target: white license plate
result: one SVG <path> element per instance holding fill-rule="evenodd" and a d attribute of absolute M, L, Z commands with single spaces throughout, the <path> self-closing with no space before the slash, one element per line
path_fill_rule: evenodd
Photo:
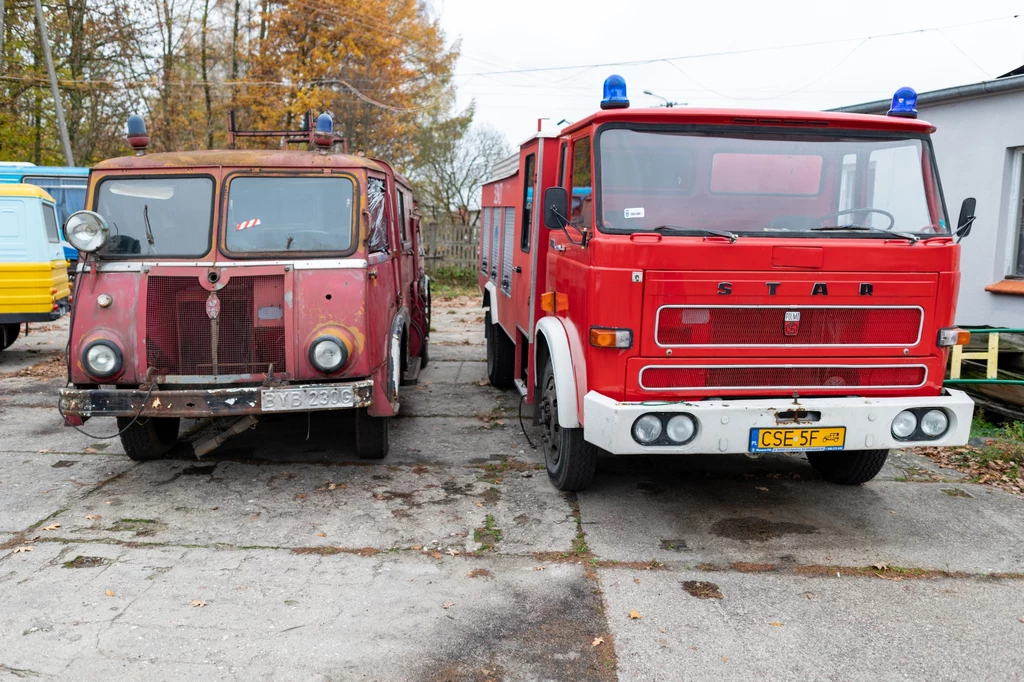
<path fill-rule="evenodd" d="M 269 389 L 262 389 L 261 394 L 261 410 L 265 412 L 276 411 L 301 411 L 325 409 L 335 409 L 352 407 L 354 403 L 354 389 L 348 386 L 334 387 L 312 387 Z"/>

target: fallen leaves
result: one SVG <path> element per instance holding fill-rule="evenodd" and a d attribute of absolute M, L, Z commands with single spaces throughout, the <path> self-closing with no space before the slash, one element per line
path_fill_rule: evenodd
<path fill-rule="evenodd" d="M 90 520 L 98 520 L 102 518 L 100 515 L 96 515 L 90 514 L 92 515 L 86 515 L 85 519 Z"/>
<path fill-rule="evenodd" d="M 449 548 L 446 552 L 449 556 L 457 556 L 461 553 L 453 548 Z"/>
<path fill-rule="evenodd" d="M 435 559 L 439 560 L 443 558 L 443 556 L 440 552 L 436 551 L 431 552 L 431 557 Z"/>
<path fill-rule="evenodd" d="M 442 605 L 442 609 L 443 607 L 446 611 L 447 610 L 451 608 L 455 605 L 455 602 L 451 600 L 446 600 Z"/>
<path fill-rule="evenodd" d="M 318 533 L 317 536 L 320 537 L 326 537 L 326 533 Z"/>
<path fill-rule="evenodd" d="M 888 568 L 888 564 L 885 562 L 877 562 L 879 563 L 872 564 L 871 567 L 876 569 L 879 570 L 885 570 Z"/>
<path fill-rule="evenodd" d="M 53 531 L 58 529 L 62 526 L 61 525 L 60 523 L 54 523 L 49 525 L 42 528 L 41 530 L 46 531 Z"/>
<path fill-rule="evenodd" d="M 782 627 L 784 623 L 776 621 L 771 621 L 773 622 L 769 622 L 769 625 L 775 627 Z"/>
<path fill-rule="evenodd" d="M 110 589 L 106 589 L 105 591 L 105 595 L 109 597 L 113 597 L 115 596 L 115 592 L 114 591 Z"/>
<path fill-rule="evenodd" d="M 83 450 L 84 453 L 89 454 L 95 454 L 99 451 L 95 448 L 88 447 Z"/>
<path fill-rule="evenodd" d="M 300 501 L 306 498 L 308 496 L 304 493 L 297 493 L 294 499 L 298 501 Z"/>
<path fill-rule="evenodd" d="M 638 612 L 635 610 L 630 610 L 628 614 L 628 615 L 630 619 L 635 620 L 642 619 L 642 615 Z"/>
<path fill-rule="evenodd" d="M 756 486 L 755 489 L 761 491 L 766 492 L 770 491 L 768 490 L 770 489 L 764 486 Z"/>
<path fill-rule="evenodd" d="M 23 553 L 32 552 L 34 549 L 30 546 L 20 546 L 14 548 L 13 553 Z"/>
<path fill-rule="evenodd" d="M 201 600 L 197 600 L 190 601 L 190 606 L 196 608 L 201 608 L 207 606 L 208 602 Z"/>
<path fill-rule="evenodd" d="M 605 641 L 603 637 L 596 637 L 592 642 L 592 647 L 596 647 L 603 643 Z"/>

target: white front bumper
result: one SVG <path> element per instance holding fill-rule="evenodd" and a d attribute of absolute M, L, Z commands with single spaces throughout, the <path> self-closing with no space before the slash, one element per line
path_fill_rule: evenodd
<path fill-rule="evenodd" d="M 796 422 L 777 420 L 777 413 L 797 409 L 792 398 L 685 402 L 618 402 L 592 390 L 584 398 L 584 439 L 613 454 L 745 453 L 749 451 L 750 429 L 757 427 L 793 427 Z M 895 398 L 799 398 L 799 410 L 821 412 L 821 421 L 800 424 L 808 426 L 841 426 L 846 428 L 845 450 L 882 449 L 916 446 L 962 446 L 968 442 L 974 403 L 964 392 L 946 388 L 942 396 Z M 642 446 L 632 436 L 632 425 L 637 418 L 646 413 L 688 413 L 699 421 L 698 432 L 694 440 L 684 445 Z M 950 417 L 950 426 L 945 435 L 935 440 L 921 441 L 895 440 L 890 431 L 893 418 L 906 408 L 942 407 Z"/>

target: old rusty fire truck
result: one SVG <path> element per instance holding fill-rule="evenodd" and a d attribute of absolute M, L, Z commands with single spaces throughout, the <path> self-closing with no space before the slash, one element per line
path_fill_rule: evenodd
<path fill-rule="evenodd" d="M 70 216 L 66 231 L 72 244 L 85 255 L 74 297 L 68 361 L 71 387 L 60 392 L 60 409 L 68 424 L 78 426 L 92 416 L 116 416 L 124 451 L 135 460 L 163 456 L 177 440 L 180 418 L 232 418 L 220 435 L 239 432 L 264 413 L 351 410 L 354 414 L 354 450 L 362 458 L 380 458 L 387 454 L 389 418 L 399 411 L 399 386 L 413 380 L 426 363 L 429 323 L 429 284 L 420 247 L 420 225 L 409 183 L 386 162 L 335 151 L 344 144 L 325 113 L 314 123 L 310 114 L 300 133 L 237 131 L 231 116 L 231 138 L 270 134 L 282 137 L 282 150 L 231 150 L 142 154 L 149 140 L 141 117 L 129 119 L 129 140 L 140 154 L 101 162 L 90 173 L 87 210 Z M 288 150 L 288 143 L 308 144 L 308 150 Z M 199 455 L 217 443 L 195 448 Z"/>
<path fill-rule="evenodd" d="M 554 485 L 563 490 L 580 490 L 592 480 L 598 453 L 647 454 L 803 452 L 821 477 L 839 484 L 861 484 L 878 474 L 891 448 L 965 444 L 974 406 L 964 393 L 942 387 L 949 347 L 967 342 L 970 335 L 952 326 L 959 279 L 959 240 L 970 230 L 975 201 L 965 199 L 957 225 L 950 227 L 929 136 L 934 126 L 916 119 L 916 95 L 909 87 L 898 91 L 889 116 L 805 112 L 671 108 L 630 110 L 623 79 L 608 78 L 600 111 L 553 134 L 531 136 L 483 189 L 479 280 L 485 309 L 488 376 L 494 387 L 518 387 L 543 429 L 547 471 Z"/>

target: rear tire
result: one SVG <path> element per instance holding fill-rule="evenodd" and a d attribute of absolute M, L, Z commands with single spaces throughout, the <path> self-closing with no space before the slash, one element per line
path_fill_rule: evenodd
<path fill-rule="evenodd" d="M 484 318 L 487 356 L 487 368 L 489 384 L 500 389 L 508 388 L 512 385 L 514 376 L 515 346 L 512 341 L 498 324 L 492 324 L 491 311 L 487 310 Z"/>
<path fill-rule="evenodd" d="M 361 459 L 382 459 L 387 455 L 389 447 L 389 429 L 390 417 L 374 417 L 369 415 L 366 409 L 361 409 L 356 413 L 355 426 L 356 455 Z"/>
<path fill-rule="evenodd" d="M 889 450 L 864 450 L 860 451 L 831 452 L 806 452 L 811 467 L 825 480 L 834 483 L 844 485 L 859 485 L 871 480 L 881 471 L 889 455 Z"/>
<path fill-rule="evenodd" d="M 134 461 L 148 461 L 160 459 L 176 444 L 180 423 L 180 418 L 140 418 L 134 421 L 129 417 L 117 417 L 117 428 L 122 431 L 120 438 L 123 447 L 128 457 Z"/>
<path fill-rule="evenodd" d="M 542 377 L 541 388 L 541 396 L 539 408 L 541 426 L 545 429 L 543 438 L 545 457 L 545 463 L 549 479 L 556 488 L 563 491 L 581 491 L 590 484 L 595 473 L 599 448 L 584 440 L 583 428 L 563 428 L 558 424 L 557 401 L 551 361 L 547 359 Z"/>
<path fill-rule="evenodd" d="M 0 350 L 4 350 L 14 343 L 20 334 L 21 325 L 16 323 L 0 325 Z"/>

